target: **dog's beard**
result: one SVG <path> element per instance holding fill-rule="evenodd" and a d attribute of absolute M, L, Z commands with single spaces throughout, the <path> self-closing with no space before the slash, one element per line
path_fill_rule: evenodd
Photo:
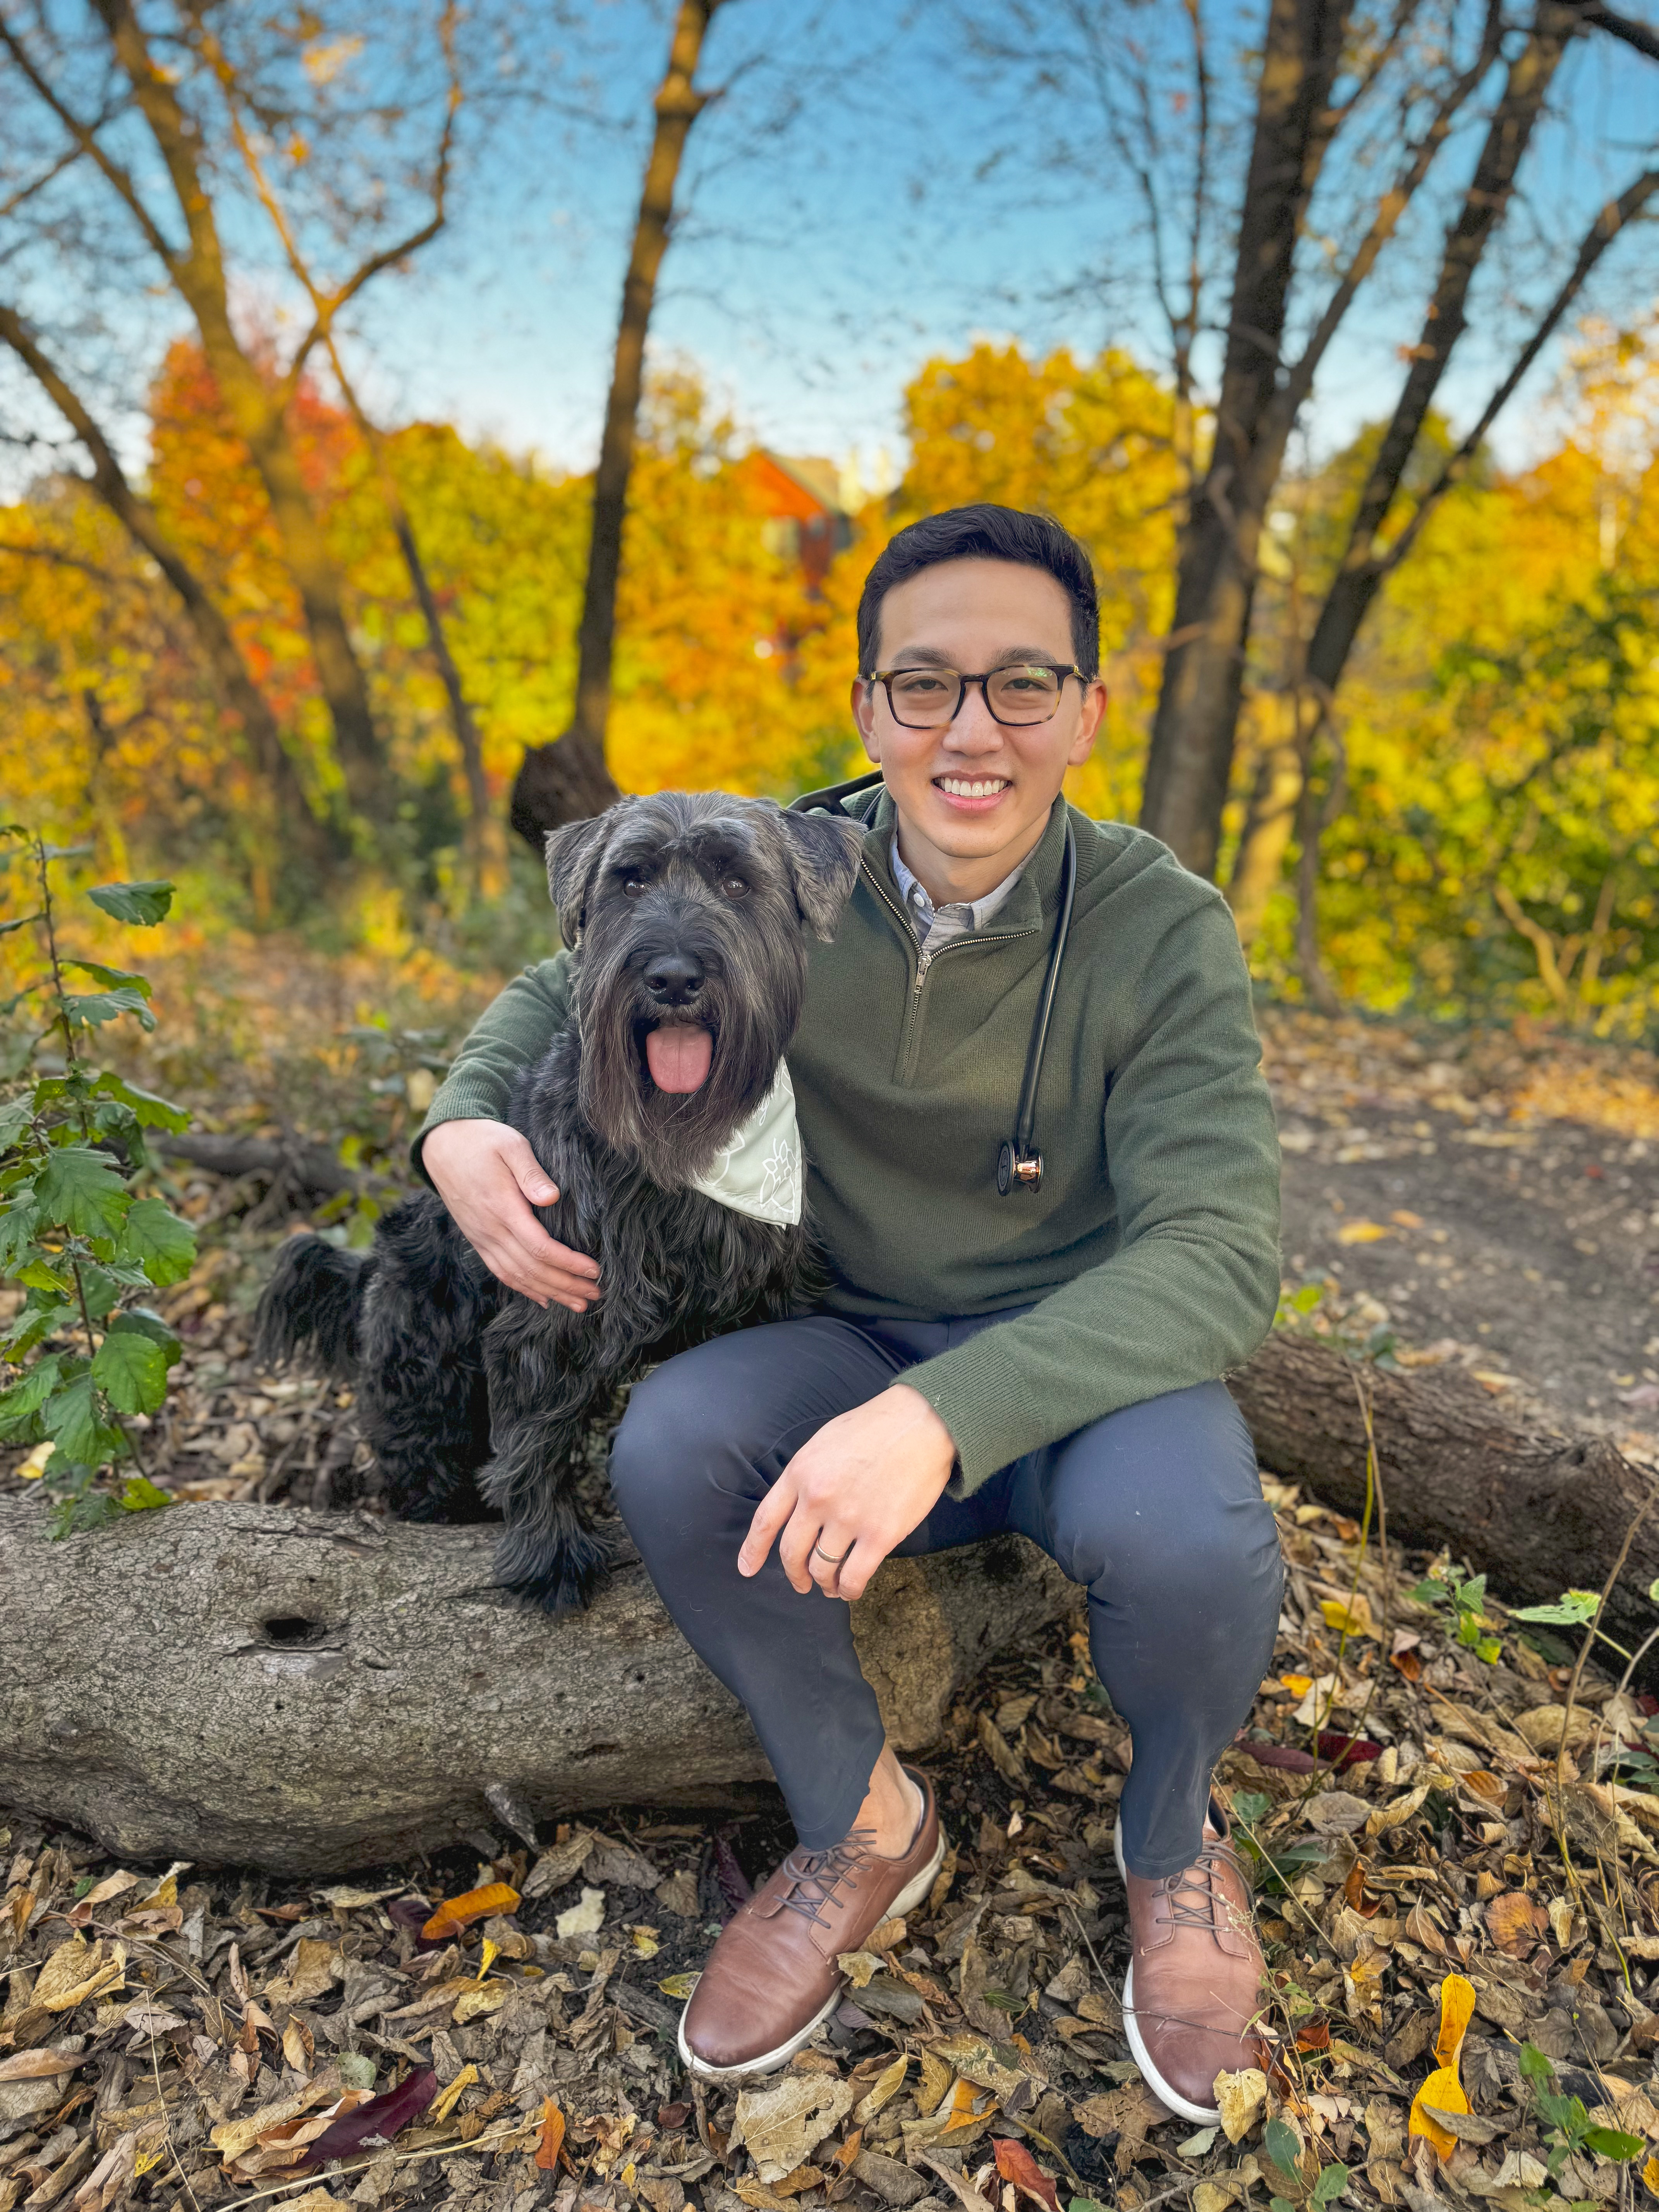
<path fill-rule="evenodd" d="M 597 1135 L 639 1166 L 660 1188 L 676 1188 L 705 1172 L 764 1097 L 799 1017 L 802 976 L 779 977 L 775 963 L 763 1004 L 713 978 L 698 1003 L 696 1024 L 662 1013 L 634 985 L 630 975 L 585 968 L 578 989 L 582 1049 L 579 1110 Z M 665 1089 L 653 1076 L 653 1057 L 673 1081 L 695 1072 L 697 1048 L 671 1035 L 676 1027 L 703 1029 L 709 1039 L 708 1071 L 693 1088 Z"/>

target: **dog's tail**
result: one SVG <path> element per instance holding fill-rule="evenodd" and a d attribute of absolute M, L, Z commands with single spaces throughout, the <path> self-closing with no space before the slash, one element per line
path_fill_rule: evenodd
<path fill-rule="evenodd" d="M 289 1237 L 280 1248 L 276 1267 L 261 1297 L 256 1318 L 256 1358 L 265 1365 L 274 1365 L 291 1358 L 306 1358 L 329 1376 L 349 1382 L 356 1374 L 360 1352 L 362 1306 L 374 1266 L 374 1254 L 341 1249 L 317 1236 Z"/>

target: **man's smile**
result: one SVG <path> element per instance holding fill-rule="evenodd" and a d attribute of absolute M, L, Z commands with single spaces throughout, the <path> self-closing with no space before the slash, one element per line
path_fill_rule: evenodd
<path fill-rule="evenodd" d="M 996 776 L 969 777 L 958 775 L 946 774 L 932 779 L 933 787 L 957 808 L 975 811 L 988 811 L 1012 786 L 1010 779 Z"/>

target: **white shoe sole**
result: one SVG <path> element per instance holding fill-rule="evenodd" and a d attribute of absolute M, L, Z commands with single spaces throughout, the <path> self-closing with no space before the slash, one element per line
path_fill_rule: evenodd
<path fill-rule="evenodd" d="M 689 2072 L 704 2081 L 730 2080 L 768 2074 L 782 2066 L 809 2041 L 845 1997 L 845 1985 L 838 1985 L 817 2012 L 799 2030 L 775 2050 L 735 2064 L 718 2066 L 701 2058 L 690 2049 L 686 2039 L 684 2012 L 676 2038 L 679 2054 Z M 927 1866 L 893 1899 L 885 1917 L 900 1917 L 915 1908 L 928 1894 L 945 1856 L 945 1838 L 941 1826 L 937 1848 Z"/>
<path fill-rule="evenodd" d="M 1149 2087 L 1160 2101 L 1178 2116 L 1200 2124 L 1218 2124 L 1222 2118 L 1218 2107 L 1203 2106 L 1179 2094 L 1164 2080 L 1152 2058 L 1139 2032 L 1134 2010 L 1133 1990 L 1133 1962 L 1127 1970 L 1122 2000 L 1125 2033 L 1133 2057 Z M 1121 1825 L 1114 1827 L 1114 1855 L 1120 1874 L 1127 1882 L 1127 1874 L 1121 1843 Z"/>

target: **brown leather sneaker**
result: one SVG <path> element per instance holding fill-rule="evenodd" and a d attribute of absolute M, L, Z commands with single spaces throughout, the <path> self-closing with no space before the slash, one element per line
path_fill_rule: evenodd
<path fill-rule="evenodd" d="M 723 1929 L 683 2016 L 678 2034 L 679 2053 L 691 2073 L 706 2079 L 767 2073 L 782 2065 L 805 2044 L 840 2001 L 845 1983 L 836 1955 L 860 1948 L 884 1919 L 909 1911 L 927 1897 L 943 1859 L 945 1847 L 931 1788 L 923 1775 L 904 1769 L 923 1796 L 922 1809 L 911 1845 L 899 1858 L 881 1856 L 870 1849 L 871 1830 L 854 1830 L 841 1844 L 817 1852 L 797 1848 Z"/>
<path fill-rule="evenodd" d="M 1162 1881 L 1134 1876 L 1125 1868 L 1120 1830 L 1114 1844 L 1128 1897 L 1132 1956 L 1123 1996 L 1124 2026 L 1132 2052 L 1150 2087 L 1172 2112 L 1199 2123 L 1215 2123 L 1221 2117 L 1213 2096 L 1216 2075 L 1261 2063 L 1256 2029 L 1265 1964 L 1255 1935 L 1250 1882 L 1231 1843 L 1227 1816 L 1212 1798 L 1202 1849 L 1194 1865 Z"/>

